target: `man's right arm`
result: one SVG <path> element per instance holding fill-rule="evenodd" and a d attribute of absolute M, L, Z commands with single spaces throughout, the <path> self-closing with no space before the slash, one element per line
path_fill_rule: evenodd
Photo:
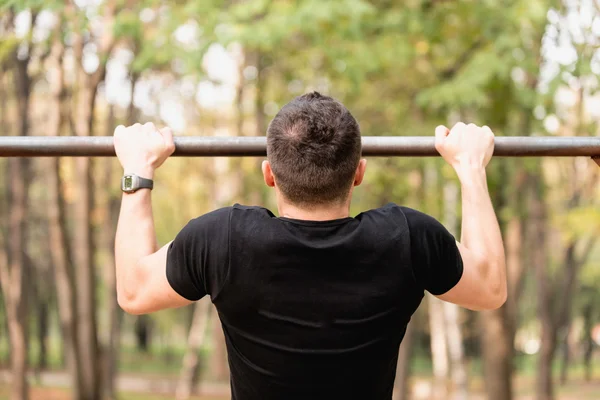
<path fill-rule="evenodd" d="M 451 289 L 438 297 L 443 300 L 474 310 L 496 309 L 503 305 L 507 296 L 507 283 L 504 251 L 501 233 L 488 191 L 485 168 L 493 152 L 494 135 L 488 127 L 479 128 L 474 125 L 457 124 L 451 131 L 444 127 L 436 128 L 436 147 L 440 153 L 454 168 L 461 182 L 462 194 L 462 230 L 461 241 L 458 245 L 463 263 L 463 274 L 458 283 Z"/>

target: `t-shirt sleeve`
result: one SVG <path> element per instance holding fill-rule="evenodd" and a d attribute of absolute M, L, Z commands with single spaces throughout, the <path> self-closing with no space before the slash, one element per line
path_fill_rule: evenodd
<path fill-rule="evenodd" d="M 434 295 L 441 295 L 453 288 L 461 279 L 463 271 L 463 262 L 455 239 L 441 223 L 434 218 L 430 216 L 412 209 L 403 208 L 410 232 L 411 252 L 412 263 L 416 279 L 425 289 Z"/>
<path fill-rule="evenodd" d="M 179 233 L 168 248 L 166 271 L 167 279 L 172 288 L 181 296 L 191 301 L 195 301 L 220 289 L 228 266 L 229 232 L 229 222 L 230 208 L 223 208 L 204 215 L 190 221 Z"/>

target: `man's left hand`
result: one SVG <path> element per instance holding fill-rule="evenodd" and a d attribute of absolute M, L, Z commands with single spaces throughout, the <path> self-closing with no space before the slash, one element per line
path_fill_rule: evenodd
<path fill-rule="evenodd" d="M 137 123 L 129 127 L 125 127 L 120 125 L 114 130 L 114 143 L 116 154 L 123 168 L 125 173 L 134 173 L 148 179 L 153 179 L 154 170 L 161 166 L 164 162 L 174 151 L 175 147 L 171 130 L 167 127 L 159 130 L 153 123 L 147 123 L 143 125 Z"/>

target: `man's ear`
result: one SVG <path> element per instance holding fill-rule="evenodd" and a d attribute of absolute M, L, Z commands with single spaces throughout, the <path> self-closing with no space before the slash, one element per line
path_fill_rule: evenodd
<path fill-rule="evenodd" d="M 264 160 L 262 163 L 262 171 L 265 184 L 270 187 L 274 187 L 275 186 L 275 182 L 273 174 L 268 160 Z"/>
<path fill-rule="evenodd" d="M 354 182 L 354 186 L 357 186 L 361 184 L 363 180 L 366 169 L 367 164 L 367 160 L 365 159 L 361 159 L 356 170 Z"/>

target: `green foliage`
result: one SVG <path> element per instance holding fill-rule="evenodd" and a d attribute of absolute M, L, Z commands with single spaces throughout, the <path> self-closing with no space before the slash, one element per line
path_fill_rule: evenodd
<path fill-rule="evenodd" d="M 0 63 L 7 60 L 13 53 L 18 45 L 20 44 L 20 40 L 13 36 L 4 37 L 0 38 Z"/>
<path fill-rule="evenodd" d="M 43 7 L 47 9 L 52 9 L 54 10 L 60 7 L 63 3 L 59 1 L 30 0 L 29 0 L 0 0 L 0 12 L 5 11 L 11 9 L 15 12 L 19 12 L 30 9 L 39 9 Z"/>

